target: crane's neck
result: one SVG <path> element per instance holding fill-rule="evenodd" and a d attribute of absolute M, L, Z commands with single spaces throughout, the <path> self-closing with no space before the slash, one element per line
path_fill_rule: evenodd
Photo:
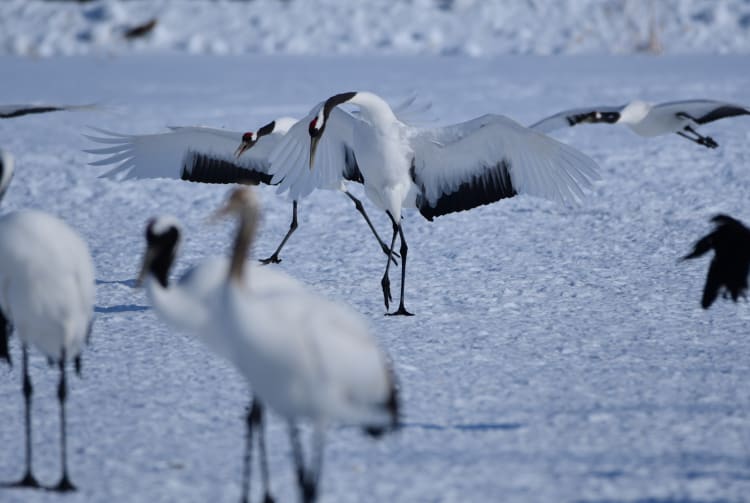
<path fill-rule="evenodd" d="M 392 124 L 398 120 L 391 108 L 385 100 L 379 96 L 369 92 L 364 91 L 355 93 L 353 97 L 349 100 L 350 103 L 358 105 L 363 118 L 369 122 L 375 127 L 380 128 L 389 128 Z"/>
<path fill-rule="evenodd" d="M 244 271 L 248 250 L 254 238 L 257 227 L 258 214 L 253 208 L 248 206 L 242 209 L 240 215 L 239 224 L 232 251 L 229 274 L 229 279 L 241 284 L 243 280 Z"/>
<path fill-rule="evenodd" d="M 205 308 L 195 302 L 178 286 L 167 287 L 151 274 L 144 281 L 145 289 L 150 302 L 160 319 L 168 324 L 183 330 L 194 330 L 205 322 Z"/>
<path fill-rule="evenodd" d="M 165 289 L 169 288 L 168 276 L 174 260 L 175 252 L 175 246 L 164 247 L 155 252 L 154 256 L 149 265 L 149 277 L 158 282 L 161 287 Z"/>

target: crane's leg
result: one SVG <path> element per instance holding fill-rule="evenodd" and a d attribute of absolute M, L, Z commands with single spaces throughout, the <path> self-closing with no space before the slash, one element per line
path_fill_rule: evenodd
<path fill-rule="evenodd" d="M 272 263 L 280 263 L 281 261 L 279 255 L 283 247 L 287 241 L 297 228 L 298 227 L 297 214 L 298 203 L 295 199 L 293 202 L 293 214 L 291 223 L 290 227 L 285 236 L 273 254 L 269 257 L 265 259 L 258 260 L 264 265 Z"/>
<path fill-rule="evenodd" d="M 321 479 L 323 464 L 324 440 L 324 430 L 321 425 L 316 425 L 313 435 L 313 453 L 312 466 L 314 470 L 309 477 L 309 483 L 311 487 L 312 498 L 311 501 L 315 501 L 317 497 L 319 484 Z"/>
<path fill-rule="evenodd" d="M 32 472 L 32 442 L 31 419 L 31 401 L 33 393 L 33 388 L 28 371 L 28 352 L 26 344 L 22 342 L 22 390 L 24 398 L 25 408 L 25 431 L 26 469 L 25 474 L 19 481 L 11 483 L 3 483 L 2 487 L 20 487 L 37 488 L 41 487 Z"/>
<path fill-rule="evenodd" d="M 246 438 L 245 451 L 243 457 L 242 484 L 241 503 L 249 503 L 250 499 L 251 465 L 252 467 L 252 451 L 253 445 L 252 441 L 254 420 L 253 415 L 256 405 L 256 400 L 253 398 L 247 409 L 246 422 Z"/>
<path fill-rule="evenodd" d="M 405 272 L 408 249 L 408 247 L 404 237 L 401 222 L 396 223 L 395 219 L 388 213 L 392 220 L 394 227 L 398 232 L 401 244 L 400 252 L 401 258 L 401 281 L 400 300 L 398 309 L 392 313 L 385 313 L 390 316 L 397 315 L 413 316 L 413 314 L 407 311 L 404 305 L 405 277 Z"/>
<path fill-rule="evenodd" d="M 316 498 L 314 481 L 312 479 L 305 466 L 304 454 L 299 436 L 299 431 L 296 424 L 290 420 L 289 425 L 290 439 L 300 494 L 302 503 L 314 503 Z"/>
<path fill-rule="evenodd" d="M 275 501 L 271 493 L 270 484 L 270 478 L 268 466 L 267 453 L 265 439 L 265 432 L 263 416 L 263 409 L 262 404 L 257 398 L 253 403 L 253 412 L 251 418 L 258 433 L 259 448 L 261 473 L 264 495 L 263 503 L 274 503 Z"/>
<path fill-rule="evenodd" d="M 58 492 L 66 492 L 75 491 L 76 487 L 71 482 L 68 474 L 67 461 L 66 421 L 65 406 L 67 398 L 66 371 L 66 357 L 64 348 L 61 352 L 61 356 L 59 364 L 60 372 L 60 379 L 58 389 L 58 398 L 60 406 L 61 442 L 61 453 L 62 475 L 60 480 L 57 485 L 51 489 Z"/>
<path fill-rule="evenodd" d="M 683 131 L 678 131 L 677 134 L 700 145 L 704 146 L 708 148 L 718 148 L 718 143 L 714 139 L 708 136 L 702 136 L 689 125 L 683 128 Z M 690 136 L 685 133 L 690 133 L 695 136 Z"/>
<path fill-rule="evenodd" d="M 393 234 L 391 244 L 389 250 L 388 259 L 384 275 L 381 281 L 381 284 L 383 292 L 386 311 L 389 307 L 392 297 L 390 289 L 389 270 L 391 262 L 391 252 L 393 252 L 395 246 L 395 242 L 398 234 L 398 226 L 389 211 L 386 211 L 393 223 Z"/>
<path fill-rule="evenodd" d="M 391 252 L 386 244 L 380 237 L 373 225 L 367 214 L 361 201 L 346 190 L 344 188 L 343 193 L 353 201 L 358 212 L 363 216 L 371 231 L 378 241 L 383 251 L 386 255 L 390 256 L 393 261 L 394 265 L 397 264 L 396 259 L 398 258 L 398 254 L 394 252 Z"/>

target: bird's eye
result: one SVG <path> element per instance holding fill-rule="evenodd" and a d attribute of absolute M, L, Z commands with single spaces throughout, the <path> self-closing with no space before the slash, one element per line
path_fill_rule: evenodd
<path fill-rule="evenodd" d="M 251 132 L 245 132 L 242 137 L 242 141 L 245 142 L 252 141 L 253 139 L 253 133 Z"/>

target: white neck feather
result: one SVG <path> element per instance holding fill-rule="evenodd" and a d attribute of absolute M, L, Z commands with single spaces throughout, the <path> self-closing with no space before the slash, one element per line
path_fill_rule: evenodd
<path fill-rule="evenodd" d="M 358 105 L 363 118 L 369 122 L 374 126 L 379 127 L 387 127 L 398 120 L 391 108 L 385 100 L 371 92 L 357 92 L 353 98 L 349 100 L 350 103 Z"/>
<path fill-rule="evenodd" d="M 207 314 L 205 306 L 198 305 L 194 300 L 177 286 L 165 288 L 150 274 L 144 281 L 145 289 L 150 302 L 161 320 L 172 326 L 185 330 L 195 330 L 207 323 Z"/>

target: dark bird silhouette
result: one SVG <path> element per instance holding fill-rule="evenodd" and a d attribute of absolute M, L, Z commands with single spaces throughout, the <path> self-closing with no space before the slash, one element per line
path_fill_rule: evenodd
<path fill-rule="evenodd" d="M 153 18 L 148 21 L 144 23 L 128 28 L 123 34 L 124 38 L 131 40 L 137 38 L 143 37 L 151 33 L 157 24 L 157 18 Z"/>
<path fill-rule="evenodd" d="M 713 249 L 715 254 L 710 264 L 701 302 L 702 307 L 706 309 L 711 306 L 723 288 L 725 298 L 729 296 L 736 302 L 740 296 L 744 297 L 748 286 L 748 273 L 750 269 L 750 229 L 738 220 L 723 214 L 718 214 L 711 219 L 715 224 L 714 230 L 696 242 L 692 252 L 682 258 L 683 260 L 696 258 L 701 256 Z"/>

